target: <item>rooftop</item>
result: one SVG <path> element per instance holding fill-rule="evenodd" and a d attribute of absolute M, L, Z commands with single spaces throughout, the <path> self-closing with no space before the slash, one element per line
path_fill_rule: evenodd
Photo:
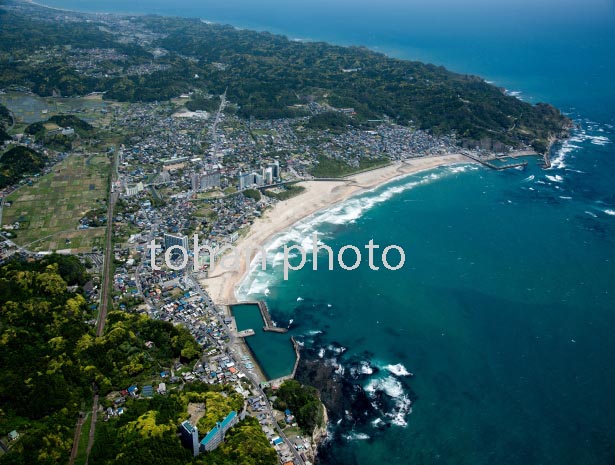
<path fill-rule="evenodd" d="M 201 441 L 200 444 L 205 445 L 209 443 L 216 435 L 220 430 L 224 431 L 236 416 L 238 414 L 234 411 L 231 411 L 227 416 L 221 423 L 217 423 L 208 433 Z"/>

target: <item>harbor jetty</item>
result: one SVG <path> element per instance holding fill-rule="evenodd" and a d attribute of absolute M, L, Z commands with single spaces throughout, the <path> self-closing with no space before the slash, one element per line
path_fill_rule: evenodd
<path fill-rule="evenodd" d="M 295 353 L 296 359 L 291 374 L 278 378 L 269 381 L 269 384 L 273 387 L 279 387 L 283 382 L 287 380 L 294 379 L 296 374 L 297 369 L 300 361 L 300 347 L 296 340 L 295 340 L 294 336 L 291 336 L 291 342 L 293 346 Z"/>
<path fill-rule="evenodd" d="M 521 167 L 525 168 L 527 166 L 527 162 L 521 162 L 513 163 L 498 165 L 493 164 L 492 161 L 496 159 L 495 157 L 491 158 L 482 158 L 472 154 L 468 152 L 462 152 L 462 155 L 476 162 L 481 164 L 494 170 L 499 171 Z"/>
<path fill-rule="evenodd" d="M 550 151 L 551 150 L 547 150 L 544 154 L 543 156 L 544 164 L 543 168 L 545 168 L 546 169 L 551 168 Z"/>
<path fill-rule="evenodd" d="M 287 328 L 283 328 L 277 327 L 271 318 L 267 305 L 264 301 L 259 300 L 255 302 L 244 302 L 246 303 L 250 303 L 258 305 L 258 307 L 261 313 L 262 318 L 264 322 L 263 330 L 266 331 L 281 333 L 285 333 L 289 330 Z"/>
<path fill-rule="evenodd" d="M 228 306 L 231 308 L 236 305 L 248 305 L 257 306 L 259 310 L 264 324 L 263 329 L 265 331 L 281 333 L 285 333 L 289 330 L 286 328 L 281 328 L 276 326 L 271 317 L 266 303 L 260 300 L 258 301 L 245 301 L 235 304 Z"/>

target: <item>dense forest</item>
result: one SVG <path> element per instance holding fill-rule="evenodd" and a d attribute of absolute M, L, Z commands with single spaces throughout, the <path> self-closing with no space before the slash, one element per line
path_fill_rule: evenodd
<path fill-rule="evenodd" d="M 315 115 L 310 118 L 306 126 L 312 129 L 328 130 L 333 133 L 341 133 L 345 132 L 350 128 L 357 125 L 355 121 L 341 112 L 329 111 Z"/>
<path fill-rule="evenodd" d="M 36 174 L 41 172 L 44 168 L 47 157 L 34 150 L 27 147 L 17 146 L 8 150 L 0 156 L 0 189 L 20 181 L 23 176 Z"/>
<path fill-rule="evenodd" d="M 81 293 L 68 291 L 67 284 L 83 284 L 85 269 L 76 258 L 53 256 L 42 261 L 28 262 L 15 260 L 0 267 L 0 365 L 4 371 L 0 381 L 0 436 L 16 428 L 22 436 L 12 452 L 0 457 L 0 463 L 23 464 L 66 462 L 71 445 L 76 420 L 83 403 L 91 400 L 94 388 L 103 396 L 112 389 L 125 388 L 140 374 L 157 371 L 159 364 L 170 365 L 172 359 L 183 357 L 186 361 L 197 357 L 200 353 L 199 347 L 187 331 L 169 324 L 119 312 L 110 314 L 105 335 L 95 339 L 93 327 L 86 322 L 94 317 Z M 154 346 L 148 350 L 145 341 L 154 341 Z"/>
<path fill-rule="evenodd" d="M 391 58 L 360 47 L 340 47 L 318 42 L 300 43 L 269 33 L 235 29 L 230 26 L 207 24 L 199 20 L 151 16 L 131 17 L 128 29 L 151 34 L 152 38 L 147 47 L 127 40 L 127 27 L 113 29 L 115 22 L 102 26 L 94 22 L 76 21 L 57 15 L 51 19 L 44 9 L 30 5 L 29 16 L 14 8 L 0 16 L 0 86 L 23 85 L 42 95 L 80 95 L 93 91 L 105 91 L 105 98 L 123 101 L 146 101 L 165 100 L 189 91 L 210 95 L 222 94 L 227 87 L 229 100 L 239 106 L 239 116 L 261 118 L 293 117 L 308 114 L 302 105 L 315 101 L 337 108 L 353 108 L 357 121 L 387 117 L 400 124 L 411 125 L 439 134 L 455 132 L 461 141 L 475 141 L 486 138 L 513 146 L 530 143 L 542 151 L 551 136 L 559 134 L 568 121 L 559 111 L 547 104 L 532 105 L 506 94 L 500 89 L 475 76 L 457 74 L 438 66 Z M 108 60 L 97 65 L 102 71 L 95 76 L 79 74 L 67 59 L 57 58 L 44 66 L 27 59 L 32 52 L 68 46 L 75 48 L 111 48 L 130 59 Z M 165 67 L 151 73 L 132 75 L 126 72 L 115 75 L 101 72 L 115 67 L 126 70 L 128 65 L 152 63 Z M 218 100 L 203 97 L 190 104 L 191 109 L 214 110 Z M 167 52 L 154 57 L 153 48 Z"/>
<path fill-rule="evenodd" d="M 230 390 L 222 388 L 218 385 L 209 385 L 195 383 L 185 385 L 181 391 L 172 392 L 166 396 L 157 396 L 150 399 L 128 400 L 125 407 L 125 414 L 109 422 L 97 425 L 98 433 L 89 462 L 93 465 L 115 465 L 119 464 L 134 465 L 144 464 L 151 465 L 184 465 L 191 463 L 206 465 L 276 465 L 277 455 L 264 434 L 257 420 L 247 417 L 227 433 L 224 443 L 216 450 L 193 459 L 188 449 L 182 448 L 176 434 L 179 423 L 187 418 L 187 407 L 189 403 L 205 404 L 206 415 L 198 421 L 199 436 L 204 436 L 215 423 L 223 418 L 232 410 L 240 410 L 243 406 L 243 398 Z"/>
<path fill-rule="evenodd" d="M 0 456 L 0 463 L 21 465 L 66 463 L 72 446 L 75 425 L 79 412 L 91 403 L 93 393 L 98 392 L 104 408 L 114 405 L 105 396 L 111 391 L 123 389 L 141 379 L 156 377 L 162 367 L 170 367 L 176 359 L 191 365 L 200 354 L 200 347 L 186 329 L 164 322 L 121 312 L 109 312 L 104 336 L 96 339 L 91 321 L 94 315 L 79 290 L 88 278 L 85 268 L 75 257 L 52 255 L 37 261 L 14 260 L 0 267 L 0 365 L 2 369 L 0 380 L 0 437 L 15 429 L 20 433 L 20 438 L 7 454 Z M 204 404 L 205 412 L 198 424 L 202 436 L 232 410 L 242 411 L 244 399 L 229 387 L 193 383 L 184 385 L 182 390 L 170 390 L 168 395 L 126 400 L 123 415 L 96 424 L 96 436 L 89 462 L 94 465 L 120 464 L 133 465 L 185 465 L 189 463 L 208 465 L 276 465 L 277 456 L 256 420 L 248 417 L 228 432 L 225 443 L 212 453 L 204 454 L 193 460 L 191 453 L 182 446 L 177 434 L 180 422 L 188 418 L 188 403 Z M 77 292 L 69 292 L 68 285 L 77 285 Z"/>
<path fill-rule="evenodd" d="M 51 117 L 48 120 L 36 122 L 29 125 L 24 129 L 24 133 L 35 136 L 38 142 L 43 143 L 46 147 L 61 151 L 67 151 L 72 148 L 74 140 L 79 137 L 84 138 L 91 137 L 94 133 L 94 127 L 87 122 L 73 115 L 58 114 Z M 55 132 L 50 132 L 47 128 L 49 124 L 57 125 L 61 128 L 70 128 L 74 130 L 74 134 L 64 134 Z"/>
<path fill-rule="evenodd" d="M 0 145 L 3 141 L 11 139 L 11 136 L 7 133 L 7 129 L 13 124 L 13 118 L 10 112 L 4 105 L 0 104 Z"/>
<path fill-rule="evenodd" d="M 295 417 L 298 424 L 306 434 L 311 435 L 316 427 L 320 427 L 324 426 L 324 418 L 323 407 L 319 397 L 318 390 L 314 387 L 303 385 L 295 380 L 286 380 L 274 394 L 277 398 L 274 404 L 275 408 L 282 411 L 289 409 Z"/>

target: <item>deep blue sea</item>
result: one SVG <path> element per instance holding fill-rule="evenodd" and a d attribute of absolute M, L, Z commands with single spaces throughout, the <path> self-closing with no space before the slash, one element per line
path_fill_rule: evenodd
<path fill-rule="evenodd" d="M 347 243 L 361 247 L 371 239 L 382 245 L 397 244 L 406 250 L 406 265 L 399 271 L 370 271 L 366 263 L 355 271 L 326 270 L 326 257 L 320 255 L 318 273 L 308 266 L 283 282 L 281 268 L 251 274 L 241 289 L 246 298 L 266 298 L 275 320 L 285 326 L 292 318 L 291 333 L 363 387 L 379 410 L 365 423 L 330 425 L 331 442 L 323 459 L 327 464 L 481 464 L 610 465 L 615 463 L 615 90 L 615 12 L 613 0 L 559 1 L 458 2 L 438 0 L 416 7 L 415 2 L 323 0 L 288 2 L 209 1 L 84 2 L 49 0 L 49 5 L 93 11 L 142 12 L 190 16 L 285 34 L 292 38 L 365 45 L 398 57 L 432 62 L 460 72 L 478 74 L 532 102 L 549 101 L 571 116 L 579 124 L 570 140 L 553 148 L 554 167 L 546 171 L 533 163 L 524 171 L 495 172 L 473 166 L 447 167 L 403 178 L 312 216 L 275 240 L 277 245 L 288 242 L 312 246 L 308 237 L 317 230 L 320 240 L 336 250 Z M 259 334 L 250 342 L 271 378 L 284 374 L 293 366 L 289 338 Z"/>

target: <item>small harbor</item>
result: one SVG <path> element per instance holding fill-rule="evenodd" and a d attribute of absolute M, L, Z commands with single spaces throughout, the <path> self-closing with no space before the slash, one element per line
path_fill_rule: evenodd
<path fill-rule="evenodd" d="M 294 375 L 298 359 L 298 348 L 294 339 L 285 334 L 289 329 L 276 326 L 270 315 L 266 303 L 262 301 L 249 301 L 228 306 L 234 319 L 237 331 L 236 336 L 243 339 L 255 363 L 259 365 L 260 369 L 267 381 L 288 379 Z"/>
<path fill-rule="evenodd" d="M 464 156 L 482 165 L 494 170 L 499 171 L 510 169 L 519 168 L 525 168 L 529 164 L 525 161 L 521 162 L 516 162 L 508 163 L 508 157 L 499 157 L 495 156 L 485 157 L 480 157 L 471 153 L 467 152 L 461 152 Z"/>

